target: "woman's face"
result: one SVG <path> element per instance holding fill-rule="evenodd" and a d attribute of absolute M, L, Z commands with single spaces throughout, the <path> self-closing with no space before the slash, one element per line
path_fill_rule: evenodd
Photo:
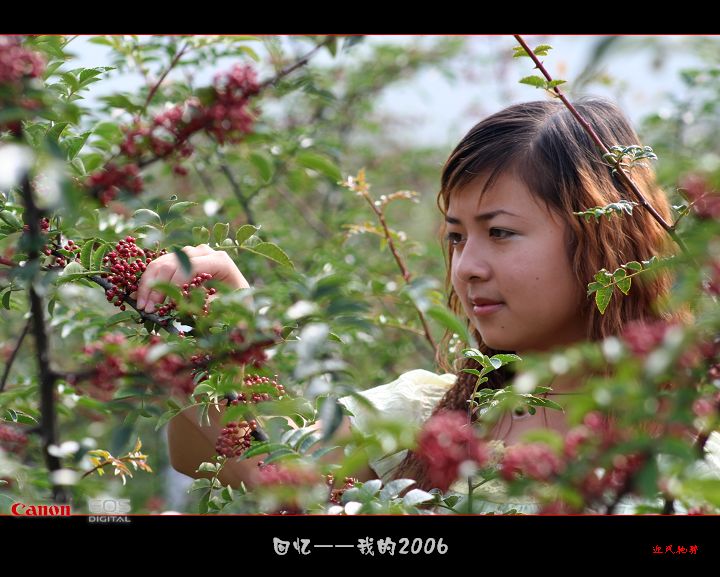
<path fill-rule="evenodd" d="M 524 183 L 510 172 L 500 175 L 480 199 L 485 177 L 480 177 L 450 198 L 447 214 L 449 242 L 455 246 L 451 267 L 452 283 L 467 315 L 487 345 L 494 349 L 521 353 L 546 350 L 586 338 L 586 300 L 584 288 L 574 275 L 567 254 L 564 223 L 533 196 Z"/>

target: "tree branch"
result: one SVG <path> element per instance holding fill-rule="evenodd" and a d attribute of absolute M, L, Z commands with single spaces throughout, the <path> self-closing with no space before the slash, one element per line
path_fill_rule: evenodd
<path fill-rule="evenodd" d="M 14 349 L 7 361 L 2 378 L 0 380 L 0 393 L 4 390 L 9 373 L 23 341 L 29 330 L 32 324 L 32 319 L 28 319 L 28 321 L 25 325 L 18 339 Z"/>
<path fill-rule="evenodd" d="M 36 279 L 34 273 L 29 281 L 29 298 L 31 307 L 31 319 L 39 373 L 41 398 L 40 403 L 41 416 L 40 429 L 43 446 L 43 451 L 50 476 L 54 501 L 60 503 L 68 503 L 69 496 L 65 487 L 55 484 L 54 475 L 62 466 L 59 458 L 50 454 L 48 449 L 52 445 L 56 445 L 56 410 L 55 406 L 56 376 L 50 369 L 49 347 L 44 318 L 44 308 L 42 296 L 35 289 Z M 22 196 L 25 207 L 24 218 L 29 230 L 28 240 L 29 244 L 27 267 L 40 266 L 40 251 L 43 241 L 39 225 L 41 214 L 34 202 L 29 175 L 23 177 Z"/>

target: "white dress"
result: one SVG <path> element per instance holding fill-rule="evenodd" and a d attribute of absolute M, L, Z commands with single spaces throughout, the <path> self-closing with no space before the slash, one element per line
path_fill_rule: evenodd
<path fill-rule="evenodd" d="M 420 368 L 403 373 L 392 382 L 359 392 L 377 411 L 372 410 L 352 396 L 343 397 L 338 401 L 351 412 L 350 421 L 352 427 L 366 435 L 373 435 L 373 421 L 379 417 L 385 420 L 393 420 L 409 422 L 419 430 L 444 395 L 455 383 L 456 375 L 448 373 L 439 375 Z M 535 499 L 528 497 L 508 496 L 501 481 L 496 479 L 483 482 L 473 493 L 476 513 L 505 513 L 511 511 L 523 514 L 538 513 L 539 505 Z M 706 459 L 699 464 L 704 476 L 720 478 L 720 433 L 716 431 L 711 434 L 706 446 Z M 369 465 L 383 482 L 389 481 L 396 468 L 406 456 L 407 450 L 392 452 L 370 461 Z M 647 500 L 631 497 L 624 497 L 615 508 L 615 514 L 633 514 L 638 504 L 649 504 Z M 467 482 L 458 481 L 451 487 L 451 491 L 467 495 Z M 502 451 L 503 441 L 491 441 L 497 451 Z M 676 512 L 685 513 L 680 509 L 676 504 Z"/>

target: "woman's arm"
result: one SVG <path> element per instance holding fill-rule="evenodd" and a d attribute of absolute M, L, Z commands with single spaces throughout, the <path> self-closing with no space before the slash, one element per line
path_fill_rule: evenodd
<path fill-rule="evenodd" d="M 201 407 L 192 407 L 180 413 L 168 422 L 167 433 L 170 461 L 173 468 L 179 472 L 194 478 L 210 478 L 213 474 L 204 472 L 196 472 L 202 462 L 211 462 L 216 453 L 215 448 L 216 441 L 223 427 L 221 416 L 226 408 L 222 407 L 219 413 L 212 407 L 208 413 L 210 425 L 199 425 Z M 234 488 L 239 488 L 242 481 L 248 489 L 256 485 L 259 479 L 258 470 L 258 462 L 262 460 L 264 456 L 258 456 L 240 461 L 236 459 L 228 459 L 218 479 L 225 485 L 229 484 Z"/>
<path fill-rule="evenodd" d="M 199 426 L 199 406 L 187 409 L 169 421 L 167 431 L 171 466 L 179 472 L 194 478 L 211 478 L 211 473 L 198 473 L 197 470 L 202 462 L 210 462 L 215 454 L 215 442 L 223 427 L 222 418 L 224 407 L 219 412 L 214 409 L 209 410 L 210 425 Z M 249 490 L 260 482 L 258 462 L 264 460 L 265 454 L 243 460 L 229 459 L 219 477 L 220 481 L 225 485 L 229 484 L 234 488 L 239 488 L 241 481 Z M 342 441 L 351 435 L 349 418 L 345 416 L 333 440 Z M 328 453 L 321 458 L 322 462 L 329 463 L 340 462 L 343 457 L 343 449 L 341 447 Z M 369 466 L 365 466 L 354 474 L 361 482 L 378 477 Z M 314 428 L 322 427 L 319 421 L 314 424 Z M 292 426 L 296 427 L 295 423 L 288 419 Z"/>

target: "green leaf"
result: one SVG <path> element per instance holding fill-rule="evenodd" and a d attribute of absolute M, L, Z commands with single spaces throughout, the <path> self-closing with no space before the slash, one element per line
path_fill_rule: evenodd
<path fill-rule="evenodd" d="M 322 424 L 322 436 L 320 438 L 324 441 L 330 440 L 343 421 L 343 412 L 341 407 L 334 396 L 330 395 L 324 401 L 320 409 L 319 418 Z M 298 450 L 302 453 L 307 452 L 311 445 L 306 445 L 304 442 Z"/>
<path fill-rule="evenodd" d="M 210 232 L 207 228 L 203 226 L 204 227 L 193 227 L 192 232 L 194 240 L 196 244 L 206 244 L 209 240 L 210 236 Z"/>
<path fill-rule="evenodd" d="M 113 67 L 95 67 L 93 68 L 87 68 L 82 70 L 79 75 L 79 81 L 82 86 L 90 79 L 94 79 L 98 76 L 104 72 L 116 69 Z"/>
<path fill-rule="evenodd" d="M 105 326 L 107 327 L 124 322 L 133 320 L 136 316 L 134 312 L 130 310 L 125 310 L 127 311 L 122 311 L 111 316 L 105 321 Z"/>
<path fill-rule="evenodd" d="M 527 52 L 523 46 L 517 46 L 513 47 L 513 58 L 527 57 L 531 57 L 530 56 Z"/>
<path fill-rule="evenodd" d="M 539 76 L 533 75 L 532 76 L 528 76 L 521 79 L 519 83 L 525 84 L 539 88 L 545 88 L 545 80 Z"/>
<path fill-rule="evenodd" d="M 612 281 L 612 275 L 604 269 L 595 274 L 594 279 L 603 286 L 608 286 Z"/>
<path fill-rule="evenodd" d="M 342 179 L 341 172 L 334 162 L 325 156 L 312 152 L 306 151 L 298 154 L 295 158 L 296 162 L 302 166 L 306 167 L 321 173 L 336 182 L 338 182 Z"/>
<path fill-rule="evenodd" d="M 73 73 L 68 71 L 60 74 L 60 76 L 63 80 L 66 85 L 73 94 L 75 92 L 80 88 L 78 80 Z"/>
<path fill-rule="evenodd" d="M 106 140 L 113 141 L 120 140 L 123 136 L 123 134 L 117 123 L 112 122 L 100 122 L 93 130 L 94 134 L 95 134 Z"/>
<path fill-rule="evenodd" d="M 127 95 L 119 94 L 115 94 L 110 96 L 100 97 L 100 100 L 104 101 L 108 106 L 125 110 L 132 113 L 142 111 L 143 107 L 142 105 L 132 102 Z"/>
<path fill-rule="evenodd" d="M 601 289 L 596 292 L 596 304 L 601 314 L 605 314 L 604 313 L 611 300 L 613 292 L 613 287 L 611 286 L 609 287 L 605 287 Z"/>
<path fill-rule="evenodd" d="M 416 483 L 413 479 L 397 479 L 387 483 L 380 493 L 380 498 L 383 500 L 389 500 L 395 498 L 406 489 Z"/>
<path fill-rule="evenodd" d="M 173 246 L 172 251 L 177 257 L 184 273 L 188 275 L 192 275 L 192 266 L 190 262 L 189 256 L 183 251 L 179 248 Z"/>
<path fill-rule="evenodd" d="M 103 270 L 103 259 L 106 254 L 111 251 L 113 247 L 109 244 L 103 244 L 94 251 L 92 255 L 91 262 L 91 268 L 95 270 Z"/>
<path fill-rule="evenodd" d="M 254 445 L 244 453 L 242 454 L 241 459 L 247 459 L 255 456 L 280 450 L 288 450 L 292 452 L 292 449 L 289 449 L 286 444 L 280 443 L 273 443 L 265 442 L 257 445 Z"/>
<path fill-rule="evenodd" d="M 210 479 L 206 478 L 195 479 L 191 485 L 189 492 L 193 492 L 202 489 L 209 489 L 212 484 Z"/>
<path fill-rule="evenodd" d="M 451 332 L 456 334 L 461 338 L 464 343 L 470 344 L 472 343 L 472 339 L 466 326 L 461 320 L 457 318 L 453 312 L 444 307 L 433 305 L 426 311 L 429 316 Z"/>
<path fill-rule="evenodd" d="M 433 501 L 435 497 L 430 493 L 423 491 L 419 489 L 413 489 L 407 493 L 403 499 L 403 505 L 408 506 L 414 506 L 423 503 Z"/>
<path fill-rule="evenodd" d="M 197 471 L 200 472 L 208 472 L 213 473 L 217 472 L 218 466 L 219 464 L 216 463 L 204 462 L 198 467 Z"/>
<path fill-rule="evenodd" d="M 88 239 L 84 244 L 81 250 L 80 255 L 81 262 L 82 266 L 86 269 L 91 269 L 92 262 L 91 258 L 94 245 L 94 239 Z"/>
<path fill-rule="evenodd" d="M 56 122 L 46 133 L 46 137 L 53 142 L 57 143 L 62 133 L 69 124 L 68 122 Z"/>
<path fill-rule="evenodd" d="M 182 201 L 174 204 L 169 208 L 168 212 L 168 216 L 167 221 L 171 220 L 180 216 L 185 212 L 192 206 L 196 205 L 198 203 L 187 201 Z"/>
<path fill-rule="evenodd" d="M 2 299 L 2 307 L 8 310 L 10 310 L 10 306 L 11 290 L 8 290 L 3 294 Z"/>
<path fill-rule="evenodd" d="M 238 245 L 242 245 L 243 243 L 260 229 L 261 227 L 247 224 L 241 226 L 238 230 L 236 234 L 235 239 Z"/>
<path fill-rule="evenodd" d="M 160 216 L 155 212 L 148 209 L 142 208 L 137 210 L 133 214 L 133 218 L 139 223 L 145 223 L 156 222 L 161 225 L 162 223 Z"/>
<path fill-rule="evenodd" d="M 163 426 L 178 414 L 180 410 L 173 409 L 164 413 L 159 417 L 155 427 L 155 431 L 159 430 Z"/>
<path fill-rule="evenodd" d="M 23 228 L 23 224 L 14 213 L 6 210 L 2 210 L 4 211 L 0 211 L 0 219 L 10 226 L 15 230 L 19 230 Z"/>
<path fill-rule="evenodd" d="M 503 365 L 508 364 L 512 362 L 521 361 L 522 359 L 521 357 L 515 354 L 497 354 L 492 357 L 494 359 L 499 359 Z"/>
<path fill-rule="evenodd" d="M 213 238 L 218 245 L 227 238 L 229 230 L 229 223 L 216 223 L 213 227 Z"/>
<path fill-rule="evenodd" d="M 294 266 L 286 253 L 275 244 L 267 242 L 262 242 L 252 247 L 242 246 L 243 249 L 265 257 L 276 262 L 281 265 L 290 267 L 294 269 Z"/>
<path fill-rule="evenodd" d="M 105 272 L 100 270 L 92 271 L 85 271 L 79 272 L 77 269 L 83 269 L 81 264 L 73 261 L 65 268 L 63 273 L 57 278 L 56 284 L 58 285 L 95 275 L 99 275 Z M 76 265 L 70 271 L 78 271 L 78 272 L 68 272 L 69 267 Z"/>
<path fill-rule="evenodd" d="M 266 457 L 263 461 L 265 465 L 272 463 L 272 462 L 297 456 L 297 453 L 290 449 L 286 448 L 281 450 L 276 451 Z"/>
<path fill-rule="evenodd" d="M 271 180 L 274 173 L 274 166 L 271 159 L 266 155 L 256 151 L 250 154 L 250 161 L 258 171 L 263 181 L 266 183 Z"/>
<path fill-rule="evenodd" d="M 78 154 L 85 144 L 91 132 L 86 132 L 80 135 L 68 138 L 64 143 L 66 147 L 66 149 L 68 160 L 74 160 Z"/>
<path fill-rule="evenodd" d="M 627 274 L 625 270 L 620 268 L 613 273 L 613 277 L 619 289 L 626 295 L 629 293 L 632 281 L 632 277 L 627 277 Z"/>
<path fill-rule="evenodd" d="M 552 46 L 547 44 L 542 44 L 533 49 L 533 53 L 536 55 L 541 56 L 546 56 L 548 53 L 552 48 Z"/>
<path fill-rule="evenodd" d="M 640 271 L 643 269 L 642 264 L 636 261 L 632 261 L 622 266 L 626 268 L 636 271 Z"/>
<path fill-rule="evenodd" d="M 232 502 L 234 500 L 234 496 L 232 488 L 229 484 L 222 491 L 221 495 L 223 499 L 226 503 Z"/>

